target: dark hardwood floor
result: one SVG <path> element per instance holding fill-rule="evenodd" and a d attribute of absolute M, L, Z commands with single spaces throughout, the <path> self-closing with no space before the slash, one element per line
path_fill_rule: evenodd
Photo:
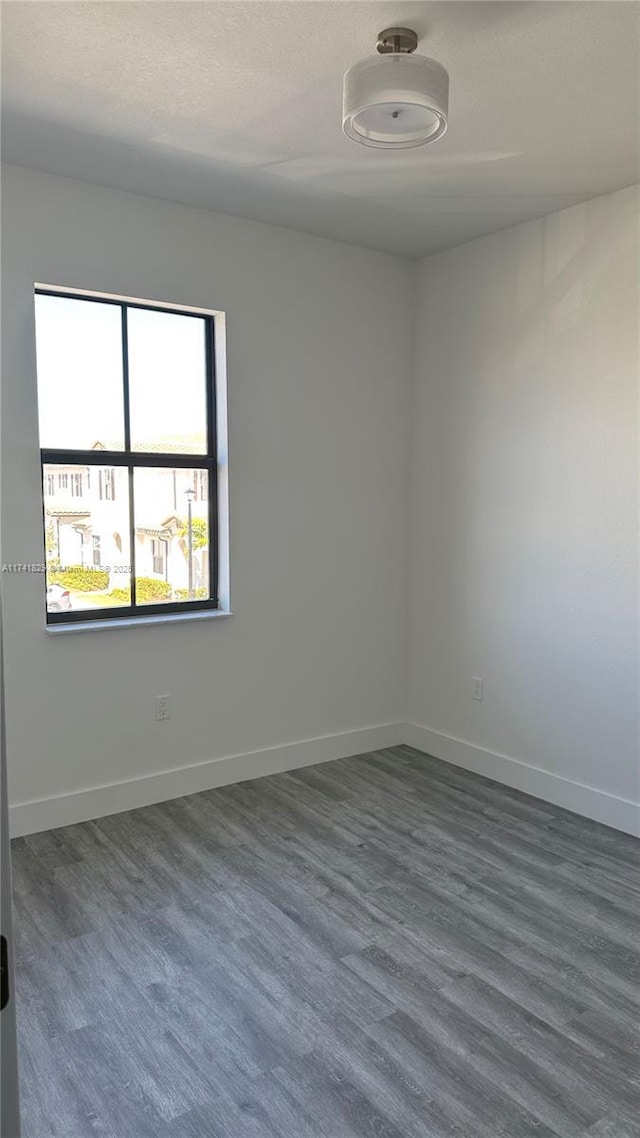
<path fill-rule="evenodd" d="M 13 842 L 18 948 L 18 997 L 24 1138 L 479 1138 L 628 1138 L 639 1135 L 640 1037 L 638 1026 L 639 843 L 635 839 L 403 747 L 232 786 Z"/>

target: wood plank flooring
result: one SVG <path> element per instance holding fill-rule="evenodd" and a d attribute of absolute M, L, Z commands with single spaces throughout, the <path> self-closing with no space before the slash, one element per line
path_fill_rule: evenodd
<path fill-rule="evenodd" d="M 18 948 L 18 998 L 24 1138 L 552 1138 L 636 1138 L 640 1133 L 639 933 L 640 845 L 636 840 L 403 746 L 220 789 L 13 842 Z"/>

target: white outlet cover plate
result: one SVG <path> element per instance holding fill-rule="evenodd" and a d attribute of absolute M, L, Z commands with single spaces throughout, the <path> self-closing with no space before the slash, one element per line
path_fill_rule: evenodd
<path fill-rule="evenodd" d="M 155 717 L 157 721 L 163 721 L 170 718 L 171 710 L 171 700 L 169 695 L 164 695 L 160 696 L 157 696 L 155 702 Z"/>

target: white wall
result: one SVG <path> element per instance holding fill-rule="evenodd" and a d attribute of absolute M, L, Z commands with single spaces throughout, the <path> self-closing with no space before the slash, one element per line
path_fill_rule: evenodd
<path fill-rule="evenodd" d="M 413 408 L 411 537 L 410 674 L 407 716 L 410 740 L 424 749 L 610 822 L 633 828 L 632 800 L 638 800 L 638 565 L 637 457 L 639 342 L 638 188 L 616 193 L 429 258 L 420 264 L 416 303 L 416 376 Z M 471 677 L 484 677 L 485 697 L 481 704 L 471 699 Z"/>
<path fill-rule="evenodd" d="M 4 469 L 3 556 L 6 563 L 43 561 L 32 290 L 36 281 L 223 310 L 227 313 L 230 446 L 231 561 L 233 617 L 199 623 L 53 636 L 45 633 L 41 576 L 5 575 L 8 743 L 13 804 L 45 800 L 45 806 L 16 811 L 17 829 L 37 828 L 192 790 L 235 777 L 396 741 L 399 729 L 344 735 L 401 720 L 404 700 L 408 394 L 410 371 L 411 271 L 403 260 L 319 238 L 17 168 L 5 169 L 3 200 L 3 296 Z M 132 785 L 124 790 L 73 798 L 78 791 L 327 735 L 339 738 Z M 172 694 L 172 718 L 167 724 L 153 722 L 154 694 Z"/>
<path fill-rule="evenodd" d="M 419 265 L 310 236 L 16 168 L 6 169 L 3 202 L 4 561 L 43 561 L 32 294 L 35 280 L 223 310 L 228 314 L 233 617 L 193 624 L 54 636 L 45 634 L 41 577 L 5 575 L 7 692 L 11 795 L 17 832 L 63 823 L 232 780 L 406 740 L 424 749 L 628 830 L 638 825 L 637 598 L 638 190 L 623 191 L 430 258 Z M 169 692 L 174 700 L 169 723 L 153 722 L 153 697 Z M 411 395 L 411 309 L 415 287 L 415 389 Z M 485 700 L 471 700 L 471 676 L 485 678 Z"/>

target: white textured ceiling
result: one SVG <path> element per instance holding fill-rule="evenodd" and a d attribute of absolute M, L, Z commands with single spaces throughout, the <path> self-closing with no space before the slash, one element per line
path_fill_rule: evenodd
<path fill-rule="evenodd" d="M 632 1 L 435 2 L 430 3 L 257 0 L 249 2 L 194 0 L 80 0 L 6 0 L 2 7 L 3 57 L 3 154 L 6 161 L 172 200 L 285 225 L 416 258 L 640 180 L 640 5 Z M 442 141 L 414 151 L 386 153 L 358 146 L 341 135 L 341 82 L 344 69 L 374 51 L 376 33 L 389 24 L 407 24 L 419 31 L 421 52 L 441 60 L 451 75 L 450 131 Z"/>

